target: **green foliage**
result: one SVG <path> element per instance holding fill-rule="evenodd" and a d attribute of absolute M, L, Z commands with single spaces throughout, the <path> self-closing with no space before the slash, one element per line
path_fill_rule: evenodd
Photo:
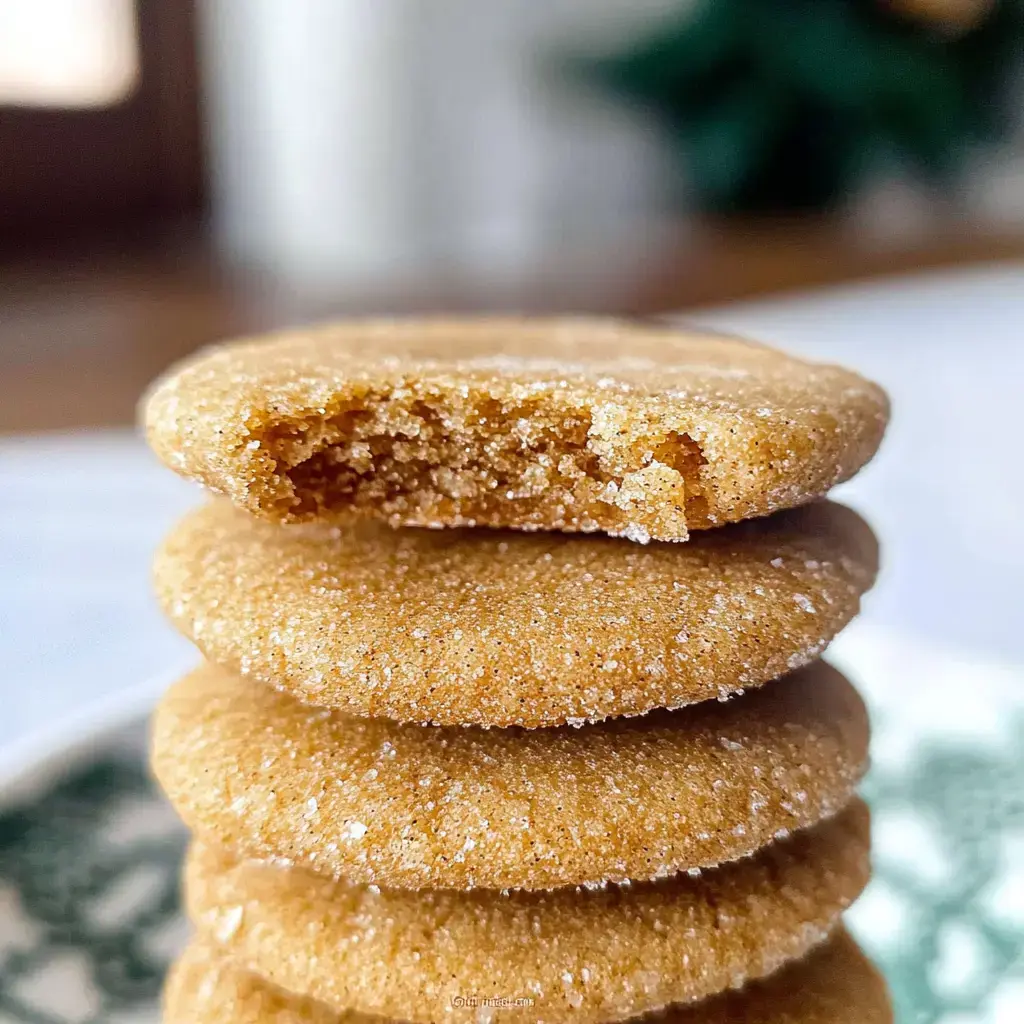
<path fill-rule="evenodd" d="M 828 208 L 853 193 L 868 168 L 887 156 L 902 160 L 932 184 L 950 186 L 972 146 L 1000 138 L 1008 124 L 1010 82 L 1024 52 L 1024 14 L 1020 0 L 998 0 L 978 24 L 959 35 L 898 15 L 887 0 L 698 0 L 698 4 L 617 54 L 572 62 L 576 70 L 592 82 L 649 110 L 669 132 L 702 206 L 720 211 L 771 212 Z"/>

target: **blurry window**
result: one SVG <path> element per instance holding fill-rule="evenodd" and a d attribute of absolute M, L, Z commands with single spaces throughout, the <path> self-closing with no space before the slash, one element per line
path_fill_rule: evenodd
<path fill-rule="evenodd" d="M 107 106 L 125 99 L 137 83 L 139 59 L 135 10 L 132 0 L 0 0 L 0 104 L 39 107 L 78 108 Z"/>
<path fill-rule="evenodd" d="M 131 230 L 145 222 L 196 214 L 201 206 L 202 184 L 195 35 L 196 0 L 0 0 L 0 255 L 38 241 L 61 240 L 76 234 Z"/>

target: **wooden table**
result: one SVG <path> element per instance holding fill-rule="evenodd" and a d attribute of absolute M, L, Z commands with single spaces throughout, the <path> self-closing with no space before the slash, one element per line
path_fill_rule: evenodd
<path fill-rule="evenodd" d="M 883 244 L 854 237 L 832 224 L 736 226 L 709 225 L 664 232 L 641 258 L 624 254 L 617 265 L 614 244 L 600 262 L 572 255 L 512 280 L 485 282 L 452 275 L 372 291 L 340 287 L 328 296 L 305 294 L 255 273 L 231 270 L 217 263 L 201 238 L 156 238 L 136 243 L 89 246 L 0 266 L 0 432 L 130 423 L 139 393 L 162 368 L 198 346 L 226 336 L 335 315 L 349 314 L 503 310 L 539 312 L 586 311 L 640 316 L 910 270 L 1024 257 L 1024 236 L 992 234 L 952 224 L 909 242 Z"/>

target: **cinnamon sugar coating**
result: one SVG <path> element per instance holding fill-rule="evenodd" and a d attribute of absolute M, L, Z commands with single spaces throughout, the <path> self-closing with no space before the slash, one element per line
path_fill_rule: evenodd
<path fill-rule="evenodd" d="M 868 880 L 868 812 L 859 800 L 834 820 L 765 848 L 755 856 L 691 877 L 685 873 L 659 882 L 589 891 L 570 888 L 546 892 L 372 890 L 283 865 L 237 860 L 232 854 L 199 844 L 193 848 L 185 874 L 188 910 L 204 942 L 215 944 L 240 964 L 286 990 L 315 999 L 333 1008 L 416 1022 L 477 1021 L 478 1008 L 457 1005 L 460 997 L 532 999 L 532 1005 L 507 1008 L 502 1019 L 593 1022 L 623 1020 L 675 1003 L 698 1000 L 767 975 L 821 943 Z"/>
<path fill-rule="evenodd" d="M 335 324 L 227 343 L 198 354 L 154 384 L 143 413 L 151 446 L 171 468 L 208 486 L 250 512 L 280 522 L 375 517 L 396 525 L 441 526 L 482 525 L 546 530 L 599 531 L 635 539 L 683 540 L 693 531 L 806 503 L 855 473 L 877 450 L 888 416 L 888 401 L 879 387 L 842 368 L 807 362 L 742 340 L 654 325 L 596 319 L 369 320 Z"/>
<path fill-rule="evenodd" d="M 581 727 L 523 731 L 433 727 L 354 718 L 307 706 L 258 683 L 206 666 L 173 686 L 155 712 L 152 768 L 181 817 L 198 833 L 249 856 L 283 858 L 324 874 L 392 887 L 541 888 L 662 877 L 678 870 L 708 866 L 751 854 L 782 831 L 803 828 L 835 813 L 850 800 L 867 763 L 868 723 L 861 699 L 839 672 L 820 662 L 742 698 Z"/>
<path fill-rule="evenodd" d="M 371 522 L 352 529 L 319 525 L 284 527 L 261 522 L 221 500 L 188 515 L 164 542 L 154 567 L 155 588 L 166 613 L 211 661 L 283 688 L 310 704 L 403 721 L 536 727 L 643 713 L 655 707 L 676 707 L 754 687 L 812 660 L 855 614 L 877 570 L 877 547 L 869 528 L 851 511 L 830 501 L 697 535 L 687 544 L 636 545 L 603 537 L 485 531 L 393 530 Z"/>
<path fill-rule="evenodd" d="M 636 1020 L 638 1024 L 816 1024 L 892 1024 L 892 1010 L 883 979 L 848 934 L 840 927 L 828 940 L 802 960 L 791 963 L 765 979 L 692 1005 L 677 1006 Z M 338 1012 L 308 998 L 292 995 L 236 965 L 213 947 L 194 941 L 171 970 L 165 993 L 164 1024 L 286 1024 L 382 1024 L 381 1019 L 346 1011 Z M 499 1007 L 490 1019 L 500 1021 L 503 1015 Z"/>

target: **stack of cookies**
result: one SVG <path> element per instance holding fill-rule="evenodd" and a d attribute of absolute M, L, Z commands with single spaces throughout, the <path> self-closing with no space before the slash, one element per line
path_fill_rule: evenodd
<path fill-rule="evenodd" d="M 884 393 L 855 374 L 728 338 L 601 320 L 367 321 L 229 344 L 199 355 L 155 385 L 145 409 L 150 443 L 170 467 L 222 496 L 187 517 L 163 544 L 154 573 L 165 612 L 208 660 L 167 694 L 154 720 L 153 769 L 195 837 L 186 868 L 186 900 L 198 935 L 168 981 L 167 1022 L 353 1022 L 362 1016 L 407 1021 L 620 1021 L 665 1009 L 676 1022 L 888 1022 L 885 986 L 838 923 L 869 877 L 869 815 L 854 793 L 867 764 L 868 722 L 852 685 L 817 657 L 855 613 L 877 570 L 876 542 L 856 514 L 821 497 L 873 456 L 888 418 Z"/>

